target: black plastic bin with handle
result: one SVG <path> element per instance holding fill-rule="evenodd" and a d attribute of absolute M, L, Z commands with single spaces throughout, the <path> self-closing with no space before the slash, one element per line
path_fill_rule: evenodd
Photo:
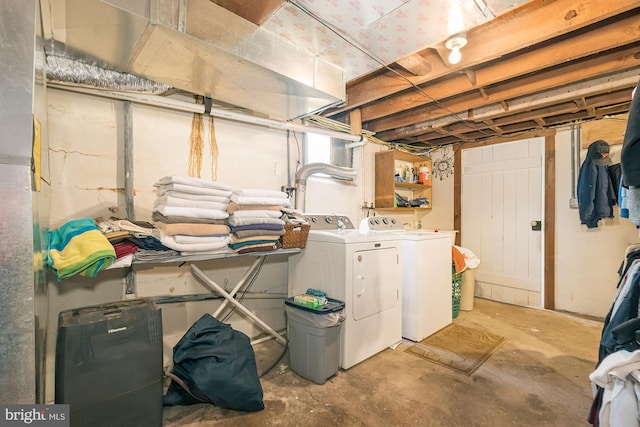
<path fill-rule="evenodd" d="M 318 308 L 305 307 L 294 303 L 293 298 L 288 298 L 284 301 L 287 316 L 289 349 L 290 353 L 290 368 L 299 375 L 318 384 L 324 384 L 328 378 L 334 377 L 338 373 L 340 352 L 339 339 L 340 327 L 345 318 L 344 309 L 344 302 L 329 298 L 327 304 Z"/>

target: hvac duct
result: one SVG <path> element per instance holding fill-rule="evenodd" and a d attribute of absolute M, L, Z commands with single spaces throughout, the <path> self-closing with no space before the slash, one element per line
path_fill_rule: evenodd
<path fill-rule="evenodd" d="M 342 69 L 298 49 L 277 36 L 268 32 L 208 0 L 42 0 L 47 52 L 48 56 L 66 57 L 105 69 L 137 76 L 190 93 L 201 95 L 277 119 L 288 120 L 304 116 L 343 102 L 345 98 L 344 74 Z"/>
<path fill-rule="evenodd" d="M 306 186 L 307 178 L 313 174 L 324 173 L 336 178 L 353 180 L 357 175 L 354 169 L 334 165 L 325 163 L 309 163 L 309 164 L 302 166 L 295 175 L 295 188 L 296 192 L 295 201 L 295 207 L 297 210 L 304 211 L 306 203 Z"/>

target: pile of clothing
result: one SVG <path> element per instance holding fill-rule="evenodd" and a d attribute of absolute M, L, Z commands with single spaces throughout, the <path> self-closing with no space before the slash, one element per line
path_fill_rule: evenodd
<path fill-rule="evenodd" d="M 237 253 L 243 253 L 261 251 L 271 251 L 279 248 L 279 239 L 285 232 L 284 226 L 286 222 L 282 219 L 283 211 L 291 206 L 287 193 L 273 190 L 256 189 L 233 190 L 227 210 L 230 214 L 228 221 L 231 231 L 230 249 Z"/>
<path fill-rule="evenodd" d="M 167 176 L 155 183 L 157 198 L 154 205 L 153 218 L 160 233 L 160 241 L 164 246 L 179 252 L 182 256 L 198 254 L 213 254 L 230 252 L 228 245 L 230 238 L 230 230 L 227 224 L 229 214 L 227 210 L 232 192 L 231 186 L 212 181 L 198 178 L 183 176 Z"/>
<path fill-rule="evenodd" d="M 112 217 L 108 219 L 100 218 L 95 219 L 98 227 L 113 246 L 116 253 L 116 259 L 109 269 L 127 267 L 131 265 L 133 260 L 151 260 L 170 255 L 179 255 L 179 253 L 168 248 L 160 243 L 160 231 L 151 223 L 144 221 L 133 221 Z"/>

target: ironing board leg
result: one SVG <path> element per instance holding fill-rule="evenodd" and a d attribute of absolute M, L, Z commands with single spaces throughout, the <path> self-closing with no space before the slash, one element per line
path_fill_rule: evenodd
<path fill-rule="evenodd" d="M 199 268 L 192 264 L 189 265 L 193 273 L 226 299 L 225 300 L 232 304 L 258 324 L 262 328 L 276 339 L 281 345 L 286 345 L 286 340 L 276 331 L 260 319 L 253 313 L 236 300 L 220 286 L 205 275 Z"/>
<path fill-rule="evenodd" d="M 232 290 L 229 294 L 231 297 L 235 297 L 235 295 L 241 287 L 245 285 L 245 283 L 252 281 L 258 274 L 266 257 L 262 256 L 255 260 L 247 271 Z M 228 300 L 226 298 L 212 315 L 217 318 L 227 305 Z M 212 279 L 208 279 L 209 281 Z"/>

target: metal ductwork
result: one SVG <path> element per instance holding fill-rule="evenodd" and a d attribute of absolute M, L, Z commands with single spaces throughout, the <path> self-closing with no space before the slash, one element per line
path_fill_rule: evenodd
<path fill-rule="evenodd" d="M 308 177 L 315 174 L 323 173 L 336 178 L 348 180 L 353 180 L 357 175 L 355 169 L 325 163 L 321 163 L 310 163 L 303 166 L 295 173 L 295 208 L 304 211 L 306 207 L 306 185 Z"/>
<path fill-rule="evenodd" d="M 207 0 L 42 0 L 47 53 L 75 59 L 105 69 L 134 75 L 190 93 L 206 96 L 218 101 L 240 107 L 275 119 L 288 120 L 304 116 L 343 102 L 346 94 L 343 69 L 296 48 L 278 36 L 267 32 L 250 22 Z"/>

